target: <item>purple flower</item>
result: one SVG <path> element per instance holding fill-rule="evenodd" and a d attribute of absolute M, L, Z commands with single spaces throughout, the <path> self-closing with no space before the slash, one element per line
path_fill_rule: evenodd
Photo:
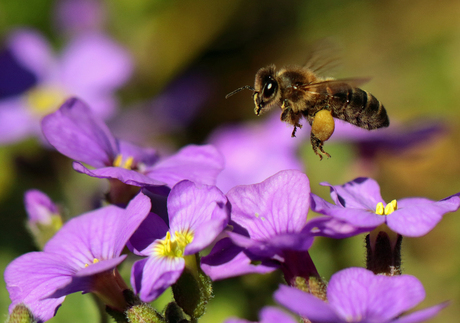
<path fill-rule="evenodd" d="M 232 206 L 231 215 L 233 231 L 227 233 L 229 237 L 218 242 L 209 255 L 202 259 L 202 269 L 214 280 L 253 272 L 264 273 L 273 270 L 281 266 L 288 281 L 296 276 L 308 277 L 313 273 L 317 274 L 308 252 L 315 236 L 319 235 L 340 238 L 358 234 L 356 228 L 342 221 L 338 221 L 330 217 L 320 217 L 306 222 L 310 204 L 310 189 L 308 177 L 299 171 L 293 170 L 286 170 L 276 174 L 259 184 L 240 186 L 235 187 L 228 192 L 227 196 Z M 254 266 L 250 261 L 262 261 L 260 265 Z"/>
<path fill-rule="evenodd" d="M 282 170 L 289 169 L 294 169 L 303 170 L 304 166 L 297 155 L 297 150 L 302 142 L 301 138 L 291 138 L 291 134 L 292 130 L 279 120 L 279 114 L 272 114 L 262 122 L 244 124 L 240 125 L 229 126 L 217 129 L 209 138 L 208 142 L 216 146 L 224 155 L 226 162 L 226 167 L 219 176 L 217 180 L 217 186 L 225 192 L 237 185 L 246 185 L 260 182 L 272 175 Z"/>
<path fill-rule="evenodd" d="M 277 308 L 268 306 L 261 310 L 259 315 L 260 319 L 259 323 L 296 323 L 297 321 L 289 315 L 285 313 L 281 310 Z M 235 318 L 230 318 L 223 323 L 254 323 L 256 322 L 251 322 L 247 320 Z"/>
<path fill-rule="evenodd" d="M 229 218 L 229 213 L 226 196 L 214 186 L 201 185 L 185 180 L 175 185 L 168 196 L 167 203 L 169 218 L 169 229 L 160 217 L 153 215 L 147 218 L 130 241 L 131 246 L 137 254 L 148 257 L 135 263 L 133 267 L 131 281 L 133 287 L 143 301 L 149 302 L 155 299 L 169 287 L 176 282 L 187 264 L 196 260 L 194 255 L 211 244 L 227 225 Z"/>
<path fill-rule="evenodd" d="M 425 291 L 419 280 L 412 276 L 406 275 L 389 277 L 382 275 L 374 275 L 371 271 L 361 268 L 348 268 L 337 273 L 332 276 L 327 289 L 328 303 L 298 289 L 282 285 L 274 295 L 275 300 L 290 310 L 304 318 L 308 318 L 312 323 L 341 323 L 362 322 L 385 323 L 389 322 L 406 323 L 422 322 L 433 317 L 448 304 L 444 303 L 409 314 L 400 316 L 405 312 L 413 308 L 425 298 Z"/>
<path fill-rule="evenodd" d="M 439 201 L 434 201 L 424 198 L 405 198 L 398 201 L 394 200 L 386 205 L 380 194 L 380 189 L 376 181 L 370 178 L 358 178 L 340 186 L 333 186 L 327 183 L 321 183 L 321 185 L 330 187 L 331 197 L 335 204 L 332 204 L 313 194 L 312 195 L 312 210 L 316 212 L 331 216 L 341 220 L 346 221 L 357 227 L 367 228 L 371 231 L 380 225 L 385 224 L 393 231 L 403 236 L 416 237 L 424 235 L 434 228 L 445 213 L 456 211 L 460 206 L 460 193 L 448 197 Z"/>
<path fill-rule="evenodd" d="M 59 110 L 43 118 L 42 125 L 43 132 L 48 141 L 61 153 L 77 161 L 73 165 L 76 171 L 99 178 L 117 179 L 126 184 L 141 187 L 166 185 L 171 187 L 182 179 L 187 179 L 206 184 L 214 184 L 217 176 L 223 167 L 223 159 L 219 152 L 212 146 L 197 146 L 191 145 L 184 148 L 175 154 L 158 162 L 158 156 L 155 150 L 140 148 L 128 143 L 116 139 L 102 120 L 94 116 L 84 102 L 75 97 L 66 101 Z M 89 169 L 81 163 L 87 164 L 97 169 Z"/>
<path fill-rule="evenodd" d="M 121 292 L 128 288 L 116 271 L 112 270 L 125 259 L 126 255 L 120 255 L 129 238 L 148 214 L 151 206 L 149 198 L 140 193 L 129 204 L 125 210 L 114 206 L 108 206 L 82 215 L 67 222 L 46 245 L 43 252 L 32 252 L 21 256 L 8 265 L 4 274 L 6 284 L 12 303 L 9 308 L 11 312 L 17 304 L 24 303 L 40 321 L 45 321 L 53 317 L 57 309 L 64 300 L 66 295 L 79 291 L 96 293 L 110 306 L 123 309 L 125 302 Z"/>
<path fill-rule="evenodd" d="M 37 80 L 36 84 L 21 95 L 14 96 L 0 101 L 0 143 L 12 143 L 33 135 L 40 135 L 39 121 L 42 116 L 57 109 L 67 96 L 77 95 L 90 103 L 95 114 L 99 117 L 106 118 L 112 115 L 117 105 L 116 99 L 113 92 L 125 83 L 130 76 L 133 68 L 130 56 L 125 50 L 106 36 L 99 33 L 88 33 L 82 34 L 72 40 L 65 48 L 59 58 L 55 57 L 48 43 L 43 36 L 32 30 L 17 30 L 12 33 L 7 41 L 7 47 L 20 65 L 34 74 Z"/>

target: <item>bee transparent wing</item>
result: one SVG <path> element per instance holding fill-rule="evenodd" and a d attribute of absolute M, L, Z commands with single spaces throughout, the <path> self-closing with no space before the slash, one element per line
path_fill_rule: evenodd
<path fill-rule="evenodd" d="M 341 65 L 342 65 L 340 57 L 341 50 L 337 43 L 328 38 L 314 42 L 308 50 L 308 54 L 306 62 L 303 67 L 310 70 L 316 74 L 322 75 L 329 74 L 336 72 Z"/>
<path fill-rule="evenodd" d="M 317 82 L 310 84 L 306 84 L 300 87 L 302 90 L 307 92 L 326 95 L 332 95 L 338 92 L 344 92 L 344 91 L 355 87 L 359 87 L 364 84 L 368 82 L 371 78 L 348 78 L 344 79 L 334 79 Z"/>

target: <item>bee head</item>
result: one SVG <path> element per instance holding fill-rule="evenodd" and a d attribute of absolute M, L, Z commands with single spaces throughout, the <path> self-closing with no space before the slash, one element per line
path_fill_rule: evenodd
<path fill-rule="evenodd" d="M 255 78 L 255 88 L 254 92 L 255 114 L 258 115 L 269 108 L 278 101 L 277 99 L 280 95 L 279 87 L 278 83 L 275 78 L 275 67 L 276 66 L 272 65 L 264 68 L 262 68 L 258 71 Z"/>

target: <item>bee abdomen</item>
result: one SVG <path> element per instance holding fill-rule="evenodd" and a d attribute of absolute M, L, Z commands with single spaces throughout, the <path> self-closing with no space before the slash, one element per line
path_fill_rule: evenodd
<path fill-rule="evenodd" d="M 389 118 L 383 105 L 371 94 L 358 88 L 348 88 L 347 90 L 341 93 L 335 93 L 333 96 L 333 116 L 365 129 L 375 129 L 389 126 Z"/>

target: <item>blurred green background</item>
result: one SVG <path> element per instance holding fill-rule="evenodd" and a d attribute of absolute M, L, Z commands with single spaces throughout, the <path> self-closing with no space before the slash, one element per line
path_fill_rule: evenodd
<path fill-rule="evenodd" d="M 444 120 L 449 131 L 398 154 L 380 151 L 369 169 L 357 164 L 357 152 L 352 143 L 326 143 L 327 150 L 334 157 L 320 162 L 307 141 L 300 153 L 307 166 L 313 192 L 327 198 L 328 190 L 318 185 L 322 181 L 341 184 L 358 176 L 371 176 L 379 180 L 385 201 L 416 195 L 438 200 L 460 191 L 460 2 L 452 0 L 429 1 L 425 0 L 388 1 L 328 0 L 295 1 L 257 0 L 249 1 L 179 0 L 110 0 L 102 3 L 106 11 L 105 31 L 129 49 L 135 59 L 136 71 L 132 79 L 119 93 L 126 112 L 134 103 L 153 98 L 175 80 L 188 73 L 204 73 L 210 81 L 210 93 L 191 122 L 182 128 L 166 135 L 157 134 L 150 137 L 152 143 L 166 143 L 177 148 L 189 143 L 201 143 L 213 129 L 222 124 L 256 119 L 253 113 L 253 104 L 249 91 L 225 100 L 223 96 L 240 86 L 253 83 L 254 75 L 260 67 L 273 63 L 279 66 L 305 63 L 308 45 L 318 39 L 331 38 L 342 47 L 342 67 L 336 77 L 372 77 L 372 81 L 362 87 L 375 95 L 385 106 L 392 122 L 408 123 L 421 118 Z M 67 158 L 45 149 L 33 138 L 18 144 L 0 147 L 0 267 L 2 271 L 11 260 L 34 247 L 23 226 L 26 216 L 22 200 L 24 191 L 30 188 L 38 188 L 66 207 L 67 216 L 77 215 L 90 209 L 93 196 L 103 192 L 103 183 L 74 172 Z M 460 310 L 460 220 L 458 212 L 446 216 L 436 228 L 425 237 L 403 240 L 403 272 L 420 278 L 426 289 L 426 299 L 418 308 L 429 306 L 447 300 L 452 302 L 433 322 L 458 322 Z M 210 304 L 208 312 L 199 322 L 221 322 L 230 315 L 256 320 L 259 308 L 271 301 L 271 294 L 281 280 L 278 274 L 262 276 L 247 276 L 215 283 L 215 298 Z M 58 51 L 65 42 L 65 38 L 53 22 L 57 2 L 48 0 L 28 0 L 26 7 L 22 1 L 2 0 L 0 4 L 0 36 L 3 40 L 13 28 L 24 26 L 36 28 L 45 34 Z M 328 279 L 336 271 L 349 266 L 365 266 L 363 236 L 341 241 L 318 239 L 312 249 L 312 256 L 321 275 Z M 89 295 L 70 295 L 52 322 L 88 322 L 97 320 L 97 313 Z M 9 299 L 3 284 L 0 288 L 0 320 L 6 316 Z M 157 305 L 160 309 L 167 296 Z M 129 276 L 129 265 L 123 271 Z"/>

